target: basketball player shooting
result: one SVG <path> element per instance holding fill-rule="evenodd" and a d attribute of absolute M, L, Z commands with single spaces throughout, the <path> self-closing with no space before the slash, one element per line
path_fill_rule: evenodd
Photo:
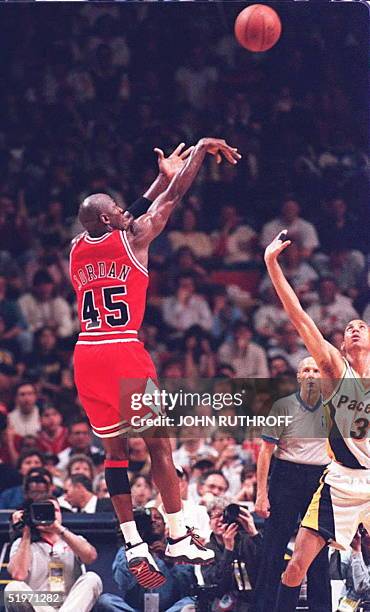
<path fill-rule="evenodd" d="M 292 558 L 282 576 L 275 612 L 294 612 L 299 597 L 300 585 L 312 561 L 327 543 L 341 549 L 348 549 L 360 523 L 370 530 L 370 328 L 363 320 L 354 320 L 348 323 L 344 331 L 344 339 L 341 351 L 326 341 L 313 321 L 302 308 L 297 297 L 285 277 L 278 261 L 279 255 L 291 244 L 284 229 L 265 250 L 265 260 L 270 278 L 285 310 L 320 370 L 324 402 L 330 413 L 330 429 L 328 439 L 332 460 L 324 474 L 299 529 Z"/>
<path fill-rule="evenodd" d="M 182 155 L 179 147 L 175 152 L 175 160 L 167 161 L 161 150 L 157 150 L 160 166 L 175 165 L 179 168 L 167 187 L 152 203 L 145 214 L 134 220 L 132 215 L 125 213 L 107 194 L 92 194 L 80 205 L 79 218 L 86 231 L 75 239 L 70 255 L 70 272 L 77 299 L 81 330 L 74 354 L 75 379 L 80 400 L 89 418 L 94 433 L 102 439 L 106 454 L 105 467 L 106 482 L 125 541 L 128 566 L 140 584 L 146 588 L 159 587 L 165 580 L 137 530 L 133 515 L 128 474 L 127 434 L 132 431 L 130 410 L 120 402 L 120 384 L 131 392 L 143 392 L 148 380 L 155 381 L 157 377 L 152 360 L 137 337 L 144 315 L 148 277 L 147 265 L 149 245 L 164 229 L 173 210 L 190 187 L 197 175 L 207 153 L 215 156 L 218 163 L 224 158 L 234 165 L 242 156 L 222 139 L 204 138 Z M 178 479 L 173 463 L 170 443 L 167 437 L 156 437 L 150 432 L 144 438 L 150 454 L 153 478 L 160 492 L 168 518 L 169 534 L 166 557 L 174 562 L 202 564 L 212 561 L 214 553 L 201 545 L 195 533 L 185 525 L 181 502 Z M 149 408 L 144 407 L 146 416 Z"/>

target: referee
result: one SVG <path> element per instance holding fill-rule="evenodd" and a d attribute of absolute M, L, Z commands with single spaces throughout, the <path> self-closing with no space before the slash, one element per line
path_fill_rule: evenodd
<path fill-rule="evenodd" d="M 269 612 L 274 609 L 280 578 L 284 568 L 284 556 L 286 548 L 297 526 L 298 519 L 302 518 L 318 486 L 323 470 L 330 460 L 326 451 L 326 442 L 327 434 L 322 407 L 322 398 L 320 388 L 320 373 L 316 363 L 312 357 L 307 357 L 301 361 L 298 367 L 297 378 L 299 385 L 298 392 L 280 399 L 273 404 L 272 412 L 277 415 L 293 416 L 289 425 L 285 426 L 265 427 L 262 434 L 263 441 L 257 464 L 257 496 L 255 510 L 258 515 L 266 519 L 264 530 L 264 543 L 260 569 L 255 594 L 256 612 Z M 332 608 L 329 572 L 328 551 L 324 548 L 310 567 L 307 577 L 308 583 L 307 596 L 310 612 L 330 612 Z M 268 490 L 267 485 L 269 470 L 273 453 L 275 458 Z"/>

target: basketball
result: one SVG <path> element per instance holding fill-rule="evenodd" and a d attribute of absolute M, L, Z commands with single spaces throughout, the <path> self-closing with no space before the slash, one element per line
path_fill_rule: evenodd
<path fill-rule="evenodd" d="M 275 10 L 268 6 L 261 4 L 254 4 L 241 11 L 236 19 L 234 29 L 236 38 L 241 46 L 253 52 L 260 52 L 265 51 L 273 47 L 279 39 L 281 32 L 281 22 L 279 17 Z"/>

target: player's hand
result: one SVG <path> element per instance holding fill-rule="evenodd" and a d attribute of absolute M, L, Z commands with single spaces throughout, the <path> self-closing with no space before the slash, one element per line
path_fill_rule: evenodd
<path fill-rule="evenodd" d="M 263 518 L 268 518 L 270 515 L 270 505 L 269 500 L 267 495 L 265 496 L 261 496 L 257 495 L 257 497 L 255 505 L 255 511 L 257 515 Z"/>
<path fill-rule="evenodd" d="M 238 531 L 238 524 L 234 523 L 229 524 L 231 525 L 225 526 L 225 530 L 222 536 L 225 548 L 226 549 L 230 551 L 234 551 L 235 542 L 235 538 Z"/>
<path fill-rule="evenodd" d="M 153 151 L 157 154 L 157 158 L 159 170 L 166 178 L 169 182 L 177 172 L 181 169 L 194 147 L 192 146 L 184 150 L 185 143 L 180 143 L 172 153 L 166 158 L 162 149 L 156 147 Z"/>
<path fill-rule="evenodd" d="M 265 251 L 264 257 L 266 264 L 270 261 L 276 260 L 281 253 L 291 244 L 291 240 L 286 240 L 287 234 L 287 230 L 285 229 L 278 234 L 275 238 L 267 247 Z"/>
<path fill-rule="evenodd" d="M 204 138 L 199 141 L 199 143 L 206 147 L 207 152 L 215 157 L 218 164 L 221 163 L 223 157 L 230 163 L 234 165 L 241 159 L 241 156 L 236 148 L 234 148 L 227 144 L 225 140 L 213 138 Z"/>

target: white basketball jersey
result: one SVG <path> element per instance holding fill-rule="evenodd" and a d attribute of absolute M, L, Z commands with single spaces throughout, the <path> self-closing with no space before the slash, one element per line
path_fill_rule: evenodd
<path fill-rule="evenodd" d="M 334 392 L 325 402 L 329 412 L 330 422 L 329 444 L 333 458 L 339 463 L 346 467 L 354 469 L 370 469 L 370 389 L 365 388 L 361 379 L 345 359 L 345 370 Z"/>

